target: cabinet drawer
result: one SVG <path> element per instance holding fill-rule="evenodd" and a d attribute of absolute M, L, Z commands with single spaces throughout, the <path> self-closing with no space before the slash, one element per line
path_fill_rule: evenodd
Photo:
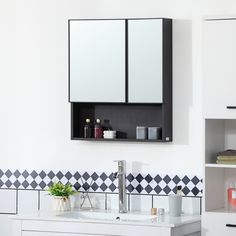
<path fill-rule="evenodd" d="M 165 236 L 171 236 L 171 228 L 167 227 L 154 227 L 138 225 L 114 224 L 108 223 L 82 222 L 78 222 L 50 221 L 28 220 L 24 220 L 22 223 L 22 228 L 23 236 L 29 236 L 32 234 L 24 232 L 38 232 L 34 236 L 41 236 L 42 232 L 44 236 L 48 232 L 52 233 L 50 236 L 55 234 L 59 232 L 64 236 L 71 235 L 97 235 L 97 234 L 106 236 L 113 235 L 118 236 L 134 236 L 132 235 L 141 236 L 145 235 L 154 236 L 162 235 Z M 175 234 L 178 236 L 180 234 Z"/>
<path fill-rule="evenodd" d="M 234 213 L 211 213 L 206 212 L 208 213 L 204 213 L 202 217 L 202 235 L 205 236 L 213 236 L 217 235 L 232 236 L 236 235 L 236 214 Z"/>

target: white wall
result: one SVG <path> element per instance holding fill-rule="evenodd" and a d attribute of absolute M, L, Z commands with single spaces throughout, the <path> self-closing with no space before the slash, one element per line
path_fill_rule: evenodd
<path fill-rule="evenodd" d="M 139 170 L 145 172 L 197 174 L 202 175 L 202 141 L 201 98 L 201 19 L 203 15 L 236 15 L 236 4 L 234 0 L 177 0 L 151 0 L 147 1 L 135 0 L 96 0 L 9 0 L 0 2 L 0 101 L 0 168 L 57 169 L 100 170 L 112 171 L 115 167 L 112 161 L 116 159 L 126 159 L 128 163 L 128 170 Z M 102 143 L 70 141 L 70 105 L 68 101 L 68 90 L 67 19 L 72 18 L 123 18 L 125 17 L 169 17 L 174 19 L 173 28 L 173 106 L 173 126 L 174 140 L 172 144 L 108 143 Z"/>

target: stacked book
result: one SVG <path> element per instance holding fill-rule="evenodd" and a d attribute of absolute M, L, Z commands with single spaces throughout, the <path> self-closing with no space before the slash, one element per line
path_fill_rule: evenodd
<path fill-rule="evenodd" d="M 226 150 L 222 152 L 220 152 L 217 154 L 217 158 L 216 163 L 219 164 L 236 164 L 236 150 L 229 149 L 231 150 Z"/>

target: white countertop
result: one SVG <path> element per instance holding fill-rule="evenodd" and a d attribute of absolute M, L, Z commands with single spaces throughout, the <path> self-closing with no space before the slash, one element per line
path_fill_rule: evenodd
<path fill-rule="evenodd" d="M 183 225 L 200 222 L 202 216 L 198 215 L 182 215 L 178 217 L 170 217 L 167 213 L 163 216 L 152 216 L 146 212 L 131 212 L 123 214 L 119 213 L 116 211 L 92 210 L 76 210 L 78 211 L 64 212 L 60 213 L 52 212 L 45 212 L 39 211 L 32 214 L 21 214 L 10 216 L 11 219 L 18 220 L 50 221 L 69 222 L 87 223 L 102 224 L 116 224 L 135 225 L 139 225 L 157 227 L 177 227 Z M 117 217 L 120 217 L 120 220 L 116 220 Z"/>

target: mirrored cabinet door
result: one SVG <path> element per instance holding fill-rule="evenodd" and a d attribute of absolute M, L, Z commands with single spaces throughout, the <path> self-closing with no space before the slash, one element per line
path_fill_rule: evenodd
<path fill-rule="evenodd" d="M 128 103 L 162 103 L 163 101 L 162 87 L 163 83 L 162 77 L 163 71 L 162 72 L 163 65 L 162 58 L 163 52 L 162 42 L 163 36 L 163 19 L 142 19 L 138 20 L 128 20 Z"/>
<path fill-rule="evenodd" d="M 69 20 L 69 50 L 70 96 L 70 102 L 125 102 L 125 20 Z"/>

